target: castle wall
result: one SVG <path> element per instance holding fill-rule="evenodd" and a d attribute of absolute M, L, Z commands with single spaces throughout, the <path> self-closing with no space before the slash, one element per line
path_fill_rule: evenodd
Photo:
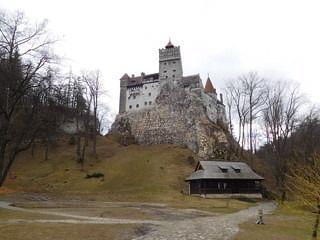
<path fill-rule="evenodd" d="M 202 96 L 204 107 L 205 105 L 206 113 L 207 115 L 210 120 L 215 123 L 217 122 L 218 115 L 217 108 L 217 95 L 215 94 L 207 94 L 202 91 L 202 93 L 201 98 Z"/>
<path fill-rule="evenodd" d="M 142 85 L 134 87 L 127 88 L 126 93 L 126 110 L 127 112 L 131 112 L 143 109 L 149 108 L 154 106 L 155 100 L 158 95 L 159 91 L 159 82 L 152 82 L 148 83 L 145 83 Z"/>

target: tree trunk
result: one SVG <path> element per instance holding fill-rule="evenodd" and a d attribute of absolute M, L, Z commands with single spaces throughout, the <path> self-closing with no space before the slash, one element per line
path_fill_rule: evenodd
<path fill-rule="evenodd" d="M 93 149 L 93 153 L 95 158 L 97 158 L 96 146 L 97 136 L 97 116 L 98 118 L 97 113 L 97 105 L 96 107 L 97 101 L 97 97 L 96 95 L 96 99 L 94 103 L 95 104 L 94 109 L 94 122 L 93 137 L 93 146 L 92 144 Z"/>
<path fill-rule="evenodd" d="M 8 164 L 5 164 L 5 156 L 3 153 L 3 156 L 0 156 L 0 161 L 3 162 L 3 163 L 0 174 L 0 187 L 2 186 L 7 176 L 12 165 L 14 161 L 15 157 L 10 157 L 9 160 Z"/>
<path fill-rule="evenodd" d="M 319 226 L 320 218 L 320 200 L 318 197 L 317 202 L 317 207 L 316 218 L 313 228 L 312 236 L 312 240 L 317 240 L 317 234 Z"/>
<path fill-rule="evenodd" d="M 77 138 L 76 145 L 77 143 L 76 150 L 77 162 L 80 163 L 81 161 L 81 137 L 79 131 L 77 134 L 76 140 Z"/>
<path fill-rule="evenodd" d="M 45 155 L 44 160 L 47 161 L 48 160 L 49 148 L 49 138 L 46 139 L 45 148 Z"/>
<path fill-rule="evenodd" d="M 31 147 L 31 153 L 32 159 L 34 157 L 35 145 L 35 143 L 33 143 Z"/>
<path fill-rule="evenodd" d="M 86 144 L 83 144 L 82 148 L 81 157 L 81 171 L 85 170 L 84 169 L 84 165 L 85 157 Z"/>
<path fill-rule="evenodd" d="M 249 128 L 249 133 L 250 149 L 250 160 L 251 168 L 255 167 L 253 165 L 253 144 L 252 129 L 252 125 L 253 119 L 252 114 L 252 110 L 250 110 Z"/>

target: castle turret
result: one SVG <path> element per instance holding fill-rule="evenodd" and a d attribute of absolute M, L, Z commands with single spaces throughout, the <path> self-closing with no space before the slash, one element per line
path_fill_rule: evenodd
<path fill-rule="evenodd" d="M 159 77 L 160 81 L 166 81 L 164 80 L 175 82 L 181 80 L 183 74 L 181 56 L 180 52 L 180 48 L 179 46 L 175 46 L 171 43 L 170 39 L 168 43 L 163 49 L 159 49 Z"/>
<path fill-rule="evenodd" d="M 209 76 L 208 77 L 205 85 L 204 92 L 208 94 L 216 94 L 216 90 L 213 86 L 213 85 Z"/>
<path fill-rule="evenodd" d="M 126 93 L 127 89 L 128 81 L 130 78 L 126 72 L 120 79 L 120 90 L 119 113 L 122 113 L 126 111 L 126 104 L 127 98 Z"/>

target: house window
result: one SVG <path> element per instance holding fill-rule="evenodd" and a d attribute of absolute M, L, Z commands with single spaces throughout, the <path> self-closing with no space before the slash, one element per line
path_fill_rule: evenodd
<path fill-rule="evenodd" d="M 240 173 L 241 171 L 241 169 L 240 168 L 236 166 L 232 166 L 233 170 L 237 173 Z"/>
<path fill-rule="evenodd" d="M 227 173 L 228 172 L 228 168 L 223 166 L 219 166 L 220 169 L 223 173 Z"/>
<path fill-rule="evenodd" d="M 138 105 L 137 103 L 136 108 L 139 108 L 139 104 Z"/>
<path fill-rule="evenodd" d="M 147 105 L 147 102 L 143 103 L 146 105 Z"/>
<path fill-rule="evenodd" d="M 147 94 L 150 96 L 151 96 L 151 93 Z"/>
<path fill-rule="evenodd" d="M 129 109 L 132 109 L 132 105 L 131 106 L 130 104 Z"/>
<path fill-rule="evenodd" d="M 151 103 L 153 102 L 149 101 L 149 105 L 153 104 Z"/>

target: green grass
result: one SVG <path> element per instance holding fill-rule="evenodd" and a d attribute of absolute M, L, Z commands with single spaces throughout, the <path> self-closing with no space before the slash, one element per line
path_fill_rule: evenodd
<path fill-rule="evenodd" d="M 172 145 L 153 145 L 149 146 L 133 145 L 125 147 L 120 145 L 109 137 L 99 137 L 97 145 L 98 159 L 92 158 L 89 147 L 83 172 L 75 159 L 75 146 L 69 145 L 67 139 L 49 152 L 49 161 L 43 161 L 44 152 L 41 146 L 37 147 L 33 159 L 29 151 L 21 154 L 14 164 L 4 187 L 8 190 L 45 193 L 64 198 L 78 198 L 92 200 L 154 202 L 166 203 L 173 207 L 194 208 L 218 212 L 230 212 L 245 208 L 253 204 L 235 200 L 228 201 L 221 199 L 204 199 L 187 196 L 180 192 L 187 187 L 184 180 L 194 169 L 196 162 L 192 163 L 187 158 L 194 155 L 190 150 Z M 98 173 L 104 174 L 104 178 L 84 178 L 87 174 Z"/>
<path fill-rule="evenodd" d="M 0 225 L 0 232 L 1 240 L 49 240 L 63 239 L 74 240 L 106 240 L 104 239 L 113 240 L 130 239 L 138 229 L 138 225 L 110 225 L 88 224 L 53 224 L 20 224 Z"/>
<path fill-rule="evenodd" d="M 245 223 L 240 226 L 240 233 L 233 240 L 304 240 L 311 239 L 312 227 L 314 220 L 314 216 L 309 212 L 301 210 L 298 206 L 293 203 L 287 203 L 279 207 L 274 213 L 270 215 L 266 215 L 264 219 L 266 224 L 264 225 L 256 225 L 254 220 Z"/>

